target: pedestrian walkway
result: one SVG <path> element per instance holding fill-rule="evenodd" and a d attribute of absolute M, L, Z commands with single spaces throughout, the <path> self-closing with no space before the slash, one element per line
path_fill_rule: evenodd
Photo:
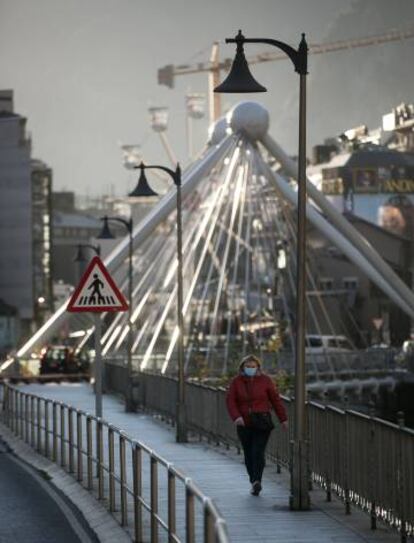
<path fill-rule="evenodd" d="M 379 542 L 390 543 L 399 541 L 398 534 L 380 525 L 376 531 L 370 531 L 368 516 L 355 509 L 350 516 L 345 516 L 343 504 L 337 501 L 326 503 L 324 493 L 318 490 L 311 491 L 312 509 L 306 512 L 291 512 L 288 507 L 289 481 L 287 473 L 277 474 L 275 466 L 269 465 L 265 468 L 263 493 L 257 498 L 249 495 L 249 486 L 241 456 L 236 451 L 208 445 L 195 439 L 187 444 L 175 444 L 175 433 L 163 422 L 147 414 L 125 413 L 123 402 L 116 397 L 105 395 L 103 405 L 103 418 L 123 430 L 131 437 L 145 443 L 191 478 L 205 494 L 213 499 L 227 523 L 231 541 L 238 543 L 251 543 L 259 541 L 265 543 L 319 543 L 324 542 L 341 543 Z M 89 412 L 94 411 L 94 395 L 89 385 L 81 384 L 60 385 L 54 384 L 44 385 L 34 384 L 22 386 L 22 391 L 60 401 Z"/>

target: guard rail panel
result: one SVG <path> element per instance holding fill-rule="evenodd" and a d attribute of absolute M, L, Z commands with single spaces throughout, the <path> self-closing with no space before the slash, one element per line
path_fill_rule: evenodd
<path fill-rule="evenodd" d="M 229 543 L 226 524 L 211 499 L 204 495 L 191 480 L 142 442 L 132 439 L 119 428 L 95 416 L 66 404 L 24 392 L 7 384 L 1 384 L 0 389 L 0 419 L 13 432 L 40 453 L 73 475 L 77 481 L 94 494 L 129 532 L 135 542 L 149 541 L 155 543 L 167 540 L 174 543 L 201 541 L 208 543 Z"/>
<path fill-rule="evenodd" d="M 369 512 L 373 528 L 378 518 L 399 529 L 403 540 L 407 534 L 414 535 L 414 431 L 403 426 L 350 410 L 327 406 L 316 402 L 308 402 L 307 407 L 310 450 L 309 465 L 310 477 L 326 490 L 327 498 L 334 492 L 343 500 L 346 513 L 350 512 L 351 503 Z M 226 390 L 187 382 L 186 394 L 187 421 L 189 429 L 212 440 L 226 444 L 239 446 L 234 426 L 228 416 L 225 404 Z M 137 401 L 141 407 L 160 413 L 174 421 L 176 412 L 177 382 L 175 378 L 143 371 L 134 377 L 139 382 Z M 267 451 L 268 457 L 276 463 L 279 470 L 282 465 L 289 468 L 292 433 L 292 424 L 288 432 L 282 431 L 279 424 L 272 433 Z M 283 397 L 290 421 L 294 420 L 294 399 Z"/>

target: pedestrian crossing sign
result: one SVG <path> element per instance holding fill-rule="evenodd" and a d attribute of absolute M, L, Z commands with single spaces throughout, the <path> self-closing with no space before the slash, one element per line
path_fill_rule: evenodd
<path fill-rule="evenodd" d="M 125 311 L 128 309 L 128 305 L 123 295 L 118 288 L 100 258 L 95 256 L 84 273 L 68 304 L 67 311 L 72 312 L 106 312 Z"/>

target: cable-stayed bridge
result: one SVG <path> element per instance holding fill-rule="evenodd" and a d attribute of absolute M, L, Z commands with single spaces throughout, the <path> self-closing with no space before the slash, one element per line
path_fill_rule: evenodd
<path fill-rule="evenodd" d="M 296 165 L 268 133 L 269 120 L 267 111 L 255 102 L 242 102 L 212 128 L 208 145 L 197 160 L 184 171 L 182 191 L 183 205 L 184 322 L 185 366 L 188 375 L 202 370 L 209 375 L 227 374 L 245 353 L 254 351 L 261 355 L 265 363 L 291 370 L 293 366 L 295 322 L 296 240 Z M 175 372 L 178 331 L 176 320 L 177 293 L 176 224 L 175 190 L 171 189 L 134 229 L 132 341 L 133 367 L 137 370 L 155 370 L 163 373 Z M 339 250 L 342 255 L 356 266 L 398 307 L 410 317 L 414 317 L 414 295 L 407 286 L 363 237 L 312 183 L 308 181 L 307 223 Z M 336 356 L 309 351 L 307 358 L 309 374 L 318 377 L 328 375 L 330 379 L 345 372 L 353 378 L 361 367 L 384 362 L 357 352 L 345 353 L 340 337 L 346 337 L 350 348 L 358 327 L 349 308 L 338 298 L 321 296 L 318 292 L 318 259 L 309 246 L 307 264 L 307 334 L 328 335 L 338 342 Z M 18 350 L 17 357 L 24 358 L 55 335 L 63 325 L 73 331 L 84 330 L 79 349 L 86 344 L 94 329 L 88 316 L 68 315 L 65 304 Z M 108 359 L 125 359 L 129 324 L 127 315 L 119 313 L 115 317 L 103 315 L 102 353 Z M 122 240 L 104 262 L 125 292 L 127 288 L 128 240 Z"/>
<path fill-rule="evenodd" d="M 258 104 L 246 102 L 239 105 L 215 125 L 205 150 L 184 173 L 182 192 L 185 368 L 187 375 L 221 376 L 233 372 L 243 354 L 254 352 L 261 356 L 267 368 L 293 371 L 295 322 L 297 232 L 296 227 L 296 165 L 268 133 L 268 113 Z M 124 432 L 129 426 L 136 432 L 137 414 L 121 413 L 119 403 L 106 395 L 106 405 L 113 401 L 114 409 L 109 413 L 122 427 L 90 415 L 92 396 L 89 387 L 43 387 L 47 392 L 4 384 L 2 402 L 3 419 L 15 434 L 27 440 L 39 451 L 70 470 L 103 500 L 107 494 L 111 512 L 120 504 L 121 524 L 135 527 L 137 541 L 143 540 L 138 531 L 147 527 L 154 541 L 160 525 L 174 531 L 161 517 L 171 519 L 171 476 L 178 477 L 171 464 Z M 132 360 L 139 387 L 138 394 L 133 395 L 134 405 L 155 412 L 177 423 L 177 367 L 177 306 L 176 195 L 174 190 L 166 194 L 133 231 L 133 287 L 131 323 L 125 313 L 103 315 L 102 353 L 107 364 L 106 382 L 111 392 L 125 393 L 128 335 L 132 326 Z M 347 516 L 353 503 L 369 512 L 372 530 L 380 518 L 399 530 L 402 542 L 413 533 L 412 457 L 413 431 L 405 427 L 401 413 L 397 425 L 361 413 L 309 401 L 307 411 L 309 431 L 309 475 L 325 490 L 327 502 L 335 491 L 344 503 Z M 393 384 L 386 371 L 393 369 L 392 362 L 351 347 L 359 328 L 350 309 L 339 296 L 323 297 L 318 290 L 318 256 L 309 244 L 306 263 L 307 301 L 307 337 L 332 337 L 335 343 L 331 352 L 313 353 L 309 339 L 306 360 L 308 391 L 335 389 L 348 393 L 381 382 Z M 414 315 L 414 295 L 353 226 L 351 225 L 309 181 L 307 215 L 309 226 L 332 245 L 411 319 Z M 189 430 L 228 447 L 235 444 L 235 430 L 225 413 L 225 390 L 186 381 L 186 413 Z M 91 318 L 82 314 L 68 314 L 66 302 L 18 351 L 17 359 L 24 359 L 57 336 L 62 329 L 80 332 L 79 349 L 86 348 L 94 331 Z M 241 541 L 252 541 L 270 529 L 274 541 L 274 504 L 255 510 L 240 498 L 237 527 L 230 530 Z M 229 520 L 234 514 L 234 492 L 243 497 L 244 489 L 228 484 L 231 467 L 227 462 L 217 476 L 217 458 L 212 458 L 213 467 L 203 471 L 202 450 L 188 453 L 197 463 L 194 474 L 207 485 L 213 471 L 226 490 L 214 488 L 210 492 L 222 500 Z M 128 292 L 129 240 L 122 240 L 104 262 L 122 290 Z M 187 541 L 202 540 L 193 536 L 194 496 L 202 496 L 204 507 L 209 504 L 188 478 L 180 475 L 186 486 L 186 515 L 179 499 L 178 520 L 186 523 Z M 269 458 L 288 468 L 292 466 L 290 450 L 292 431 L 284 435 L 279 427 L 271 437 Z M 159 439 L 157 424 L 147 422 L 138 429 L 179 462 L 188 445 L 170 449 L 171 435 Z M 309 541 L 327 537 L 327 524 L 319 535 L 318 518 L 311 527 L 307 516 L 305 531 L 286 516 L 286 531 Z M 141 479 L 152 517 L 147 526 L 142 521 Z M 158 503 L 157 463 L 169 469 L 168 478 L 160 478 L 160 496 L 169 496 Z M 205 522 L 206 541 L 227 541 L 226 534 L 214 539 L 211 519 Z M 254 536 L 246 530 L 254 519 L 262 531 Z M 295 399 L 284 398 L 292 421 Z M 141 464 L 142 452 L 150 454 L 150 465 Z M 360 534 L 347 535 L 346 541 L 361 541 Z M 114 432 L 120 442 L 115 461 Z M 61 403 L 65 393 L 72 405 Z M 342 350 L 344 339 L 351 348 Z M 338 536 L 334 525 L 332 540 Z"/>

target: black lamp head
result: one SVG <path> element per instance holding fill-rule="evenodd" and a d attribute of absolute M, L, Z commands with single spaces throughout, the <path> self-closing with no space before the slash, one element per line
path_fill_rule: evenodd
<path fill-rule="evenodd" d="M 97 239 L 115 239 L 115 237 L 112 233 L 109 228 L 108 221 L 108 217 L 105 216 L 100 219 L 103 221 L 103 226 L 101 231 L 97 237 Z"/>
<path fill-rule="evenodd" d="M 245 39 L 240 30 L 235 39 L 237 44 L 236 54 L 229 73 L 226 79 L 214 89 L 214 92 L 221 93 L 248 93 L 265 92 L 268 90 L 258 83 L 253 76 L 250 71 L 247 61 L 245 57 L 243 44 Z"/>
<path fill-rule="evenodd" d="M 133 191 L 129 193 L 129 197 L 146 197 L 159 196 L 149 185 L 145 173 L 145 167 L 142 161 L 139 167 L 140 169 L 140 174 L 138 182 L 136 186 Z"/>
<path fill-rule="evenodd" d="M 74 262 L 85 262 L 86 260 L 83 249 L 82 245 L 78 244 L 80 245 L 77 245 L 77 254 L 74 260 Z"/>

